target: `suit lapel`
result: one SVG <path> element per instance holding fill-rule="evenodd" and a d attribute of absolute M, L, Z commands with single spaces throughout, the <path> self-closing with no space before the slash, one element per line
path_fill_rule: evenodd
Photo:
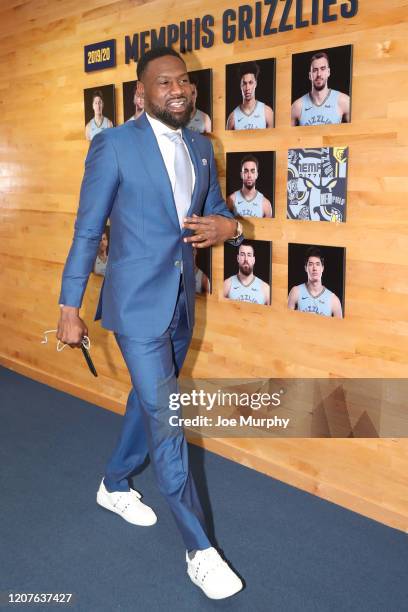
<path fill-rule="evenodd" d="M 161 200 L 165 203 L 165 207 L 172 220 L 180 232 L 180 227 L 171 183 L 156 138 L 148 120 L 144 113 L 134 123 L 136 129 L 142 131 L 142 149 L 140 157 L 150 177 L 151 183 L 161 196 Z"/>

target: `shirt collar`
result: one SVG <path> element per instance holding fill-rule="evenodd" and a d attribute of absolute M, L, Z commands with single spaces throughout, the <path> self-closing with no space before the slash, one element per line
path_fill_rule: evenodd
<path fill-rule="evenodd" d="M 146 118 L 147 118 L 152 128 L 156 138 L 170 132 L 178 132 L 182 137 L 182 133 L 181 128 L 173 130 L 168 126 L 159 120 L 151 116 L 145 111 Z"/>

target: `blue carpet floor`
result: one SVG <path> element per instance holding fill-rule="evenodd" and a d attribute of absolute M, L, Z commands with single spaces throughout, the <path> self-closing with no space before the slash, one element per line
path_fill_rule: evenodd
<path fill-rule="evenodd" d="M 403 534 L 193 446 L 190 450 L 192 466 L 208 515 L 213 518 L 210 528 L 219 545 L 246 582 L 245 590 L 230 600 L 210 601 L 190 582 L 185 572 L 183 545 L 167 505 L 158 493 L 150 465 L 139 475 L 135 484 L 144 494 L 144 500 L 156 509 L 160 521 L 152 528 L 134 527 L 96 505 L 95 494 L 107 460 L 119 433 L 121 417 L 0 367 L 0 589 L 2 603 L 7 592 L 73 592 L 75 597 L 73 605 L 14 605 L 13 609 L 46 610 L 82 610 L 88 612 L 165 612 L 227 610 L 247 612 L 338 612 L 408 611 L 408 541 Z"/>

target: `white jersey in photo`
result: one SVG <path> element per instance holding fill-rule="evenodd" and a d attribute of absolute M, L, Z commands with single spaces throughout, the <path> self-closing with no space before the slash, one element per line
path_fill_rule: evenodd
<path fill-rule="evenodd" d="M 228 294 L 228 298 L 233 300 L 242 301 L 264 305 L 266 304 L 264 293 L 262 289 L 262 280 L 255 276 L 249 285 L 243 285 L 237 275 L 231 276 L 231 286 Z"/>
<path fill-rule="evenodd" d="M 325 101 L 320 105 L 315 105 L 309 93 L 302 96 L 302 109 L 299 121 L 299 126 L 312 125 L 339 124 L 343 121 L 338 111 L 338 100 L 340 92 L 336 90 L 331 90 Z"/>
<path fill-rule="evenodd" d="M 190 120 L 186 127 L 192 130 L 200 133 L 204 133 L 205 131 L 205 122 L 204 118 L 205 116 L 204 114 L 201 110 L 197 109 L 194 115 Z"/>
<path fill-rule="evenodd" d="M 263 217 L 263 201 L 264 197 L 261 192 L 257 191 L 255 197 L 248 201 L 244 196 L 241 190 L 239 190 L 234 193 L 234 206 L 233 206 L 235 214 L 242 216 L 251 217 L 255 217 L 259 218 Z"/>
<path fill-rule="evenodd" d="M 297 307 L 299 311 L 313 313 L 325 316 L 332 316 L 332 299 L 333 293 L 328 289 L 324 287 L 321 293 L 317 296 L 312 296 L 309 292 L 306 284 L 304 283 L 299 286 L 299 295 Z"/>
<path fill-rule="evenodd" d="M 234 122 L 235 130 L 263 129 L 266 128 L 265 109 L 265 105 L 263 102 L 257 101 L 253 111 L 249 114 L 244 113 L 239 106 L 234 109 Z"/>
<path fill-rule="evenodd" d="M 99 126 L 95 123 L 95 118 L 92 118 L 90 122 L 90 127 L 89 131 L 90 135 L 90 140 L 92 140 L 95 135 L 101 132 L 105 129 L 109 128 L 109 121 L 107 117 L 104 117 L 101 125 Z"/>

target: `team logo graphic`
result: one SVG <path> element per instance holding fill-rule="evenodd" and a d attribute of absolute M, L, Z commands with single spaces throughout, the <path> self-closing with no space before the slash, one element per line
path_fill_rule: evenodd
<path fill-rule="evenodd" d="M 348 147 L 327 147 L 312 149 L 289 149 L 288 154 L 287 202 L 287 218 L 292 219 L 335 222 L 344 222 L 346 217 L 347 172 L 348 168 Z"/>

